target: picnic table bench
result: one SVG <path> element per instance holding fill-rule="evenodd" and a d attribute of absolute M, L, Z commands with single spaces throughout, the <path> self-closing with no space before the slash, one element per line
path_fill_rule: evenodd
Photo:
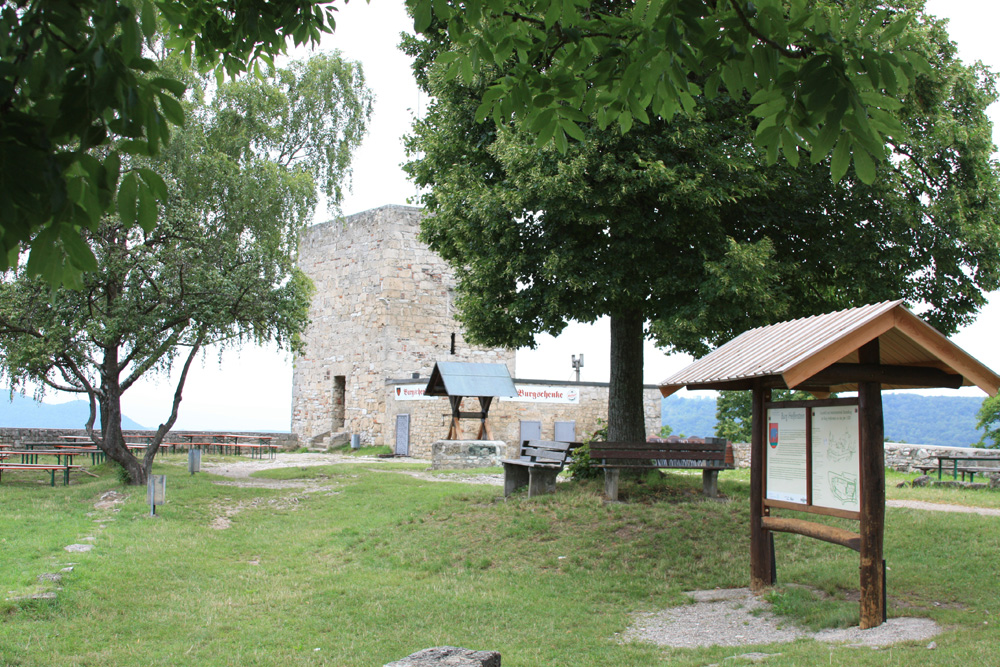
<path fill-rule="evenodd" d="M 723 438 L 707 438 L 705 443 L 653 441 L 647 442 L 595 442 L 590 444 L 590 457 L 595 467 L 605 469 L 605 495 L 611 500 L 617 500 L 620 471 L 624 469 L 702 469 L 703 495 L 716 498 L 718 471 L 735 468 L 731 445 Z"/>
<path fill-rule="evenodd" d="M 0 461 L 0 481 L 2 481 L 2 475 L 3 471 L 23 471 L 40 470 L 50 472 L 50 484 L 54 487 L 55 471 L 63 471 L 63 477 L 64 485 L 68 485 L 69 479 L 69 473 L 71 469 L 78 469 L 83 466 L 65 463 L 49 464 L 43 464 L 13 463 L 4 461 Z"/>
<path fill-rule="evenodd" d="M 976 472 L 982 475 L 993 473 L 1000 473 L 1000 467 L 979 465 L 976 463 L 989 462 L 1000 463 L 1000 456 L 971 456 L 940 455 L 928 457 L 930 459 L 936 459 L 937 463 L 926 463 L 912 466 L 926 474 L 937 471 L 939 480 L 943 479 L 941 474 L 946 470 L 953 472 L 953 479 L 958 479 L 960 473 L 962 481 L 966 480 L 964 475 L 969 474 L 969 481 L 973 483 Z M 950 462 L 946 469 L 945 462 Z"/>
<path fill-rule="evenodd" d="M 504 496 L 508 496 L 516 490 L 528 485 L 528 497 L 554 492 L 557 476 L 569 459 L 570 452 L 581 444 L 577 442 L 547 441 L 539 440 L 524 440 L 521 445 L 518 458 L 503 460 L 504 474 Z"/>

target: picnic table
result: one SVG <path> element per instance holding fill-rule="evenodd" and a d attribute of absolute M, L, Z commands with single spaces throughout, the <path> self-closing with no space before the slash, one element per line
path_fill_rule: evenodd
<path fill-rule="evenodd" d="M 953 472 L 953 479 L 957 480 L 960 473 L 962 481 L 966 480 L 964 475 L 969 474 L 969 481 L 973 482 L 975 473 L 985 474 L 993 472 L 1000 472 L 1000 466 L 989 466 L 975 465 L 975 463 L 987 462 L 1000 463 L 1000 455 L 992 456 L 964 456 L 952 454 L 931 456 L 927 458 L 937 460 L 937 465 L 918 465 L 914 467 L 926 472 L 931 472 L 936 468 L 939 480 L 941 481 L 946 462 L 950 464 L 948 468 Z M 970 464 L 962 464 L 963 461 L 972 463 Z"/>

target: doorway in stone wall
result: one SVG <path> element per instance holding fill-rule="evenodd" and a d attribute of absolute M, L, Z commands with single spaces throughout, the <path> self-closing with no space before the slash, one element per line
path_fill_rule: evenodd
<path fill-rule="evenodd" d="M 346 394 L 346 376 L 335 376 L 332 391 L 332 433 L 336 433 L 342 431 L 345 427 L 345 418 L 346 414 L 345 410 Z"/>
<path fill-rule="evenodd" d="M 410 414 L 398 414 L 396 417 L 395 442 L 395 454 L 398 456 L 409 456 L 410 423 Z"/>
<path fill-rule="evenodd" d="M 541 421 L 528 421 L 522 420 L 520 423 L 520 436 L 519 445 L 527 440 L 540 440 L 541 438 L 542 425 Z"/>

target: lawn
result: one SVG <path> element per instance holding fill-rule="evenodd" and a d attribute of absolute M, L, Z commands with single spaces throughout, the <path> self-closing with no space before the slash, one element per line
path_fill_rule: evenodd
<path fill-rule="evenodd" d="M 501 487 L 427 481 L 391 471 L 415 469 L 388 461 L 266 471 L 260 477 L 309 480 L 310 488 L 263 489 L 221 486 L 206 472 L 190 477 L 180 455 L 166 457 L 153 472 L 167 475 L 167 503 L 151 518 L 143 489 L 122 487 L 109 467 L 98 468 L 99 478 L 75 475 L 70 487 L 50 487 L 40 474 L 4 477 L 0 497 L 0 666 L 296 665 L 378 666 L 430 646 L 453 645 L 501 651 L 504 667 L 713 664 L 750 651 L 777 653 L 767 665 L 896 665 L 995 664 L 1000 637 L 1000 583 L 994 575 L 1000 547 L 1000 518 L 888 508 L 886 542 L 890 616 L 927 616 L 947 628 L 931 651 L 923 641 L 880 650 L 834 646 L 812 641 L 738 648 L 670 649 L 615 641 L 634 614 L 686 603 L 683 591 L 748 585 L 748 473 L 737 471 L 720 474 L 721 502 L 702 499 L 700 475 L 675 474 L 621 487 L 626 503 L 604 504 L 598 481 L 560 484 L 557 494 L 531 499 L 519 494 L 504 502 Z M 822 601 L 780 587 L 774 597 L 790 620 L 812 625 L 857 624 L 857 553 L 794 535 L 776 535 L 778 582 L 808 584 L 834 596 Z M 953 489 L 895 489 L 895 483 L 909 477 L 888 475 L 888 496 L 996 507 L 1000 492 Z M 66 568 L 55 600 L 15 599 L 53 587 L 37 578 Z M 94 509 L 94 503 L 108 489 L 129 495 L 118 511 Z M 90 553 L 67 553 L 69 544 L 94 544 Z"/>

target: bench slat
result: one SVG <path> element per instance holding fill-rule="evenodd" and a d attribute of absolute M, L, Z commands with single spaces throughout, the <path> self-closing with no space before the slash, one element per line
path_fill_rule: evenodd
<path fill-rule="evenodd" d="M 725 452 L 690 452 L 665 449 L 645 450 L 641 451 L 633 450 L 619 450 L 591 449 L 591 459 L 599 458 L 606 459 L 668 459 L 685 460 L 724 460 Z"/>

